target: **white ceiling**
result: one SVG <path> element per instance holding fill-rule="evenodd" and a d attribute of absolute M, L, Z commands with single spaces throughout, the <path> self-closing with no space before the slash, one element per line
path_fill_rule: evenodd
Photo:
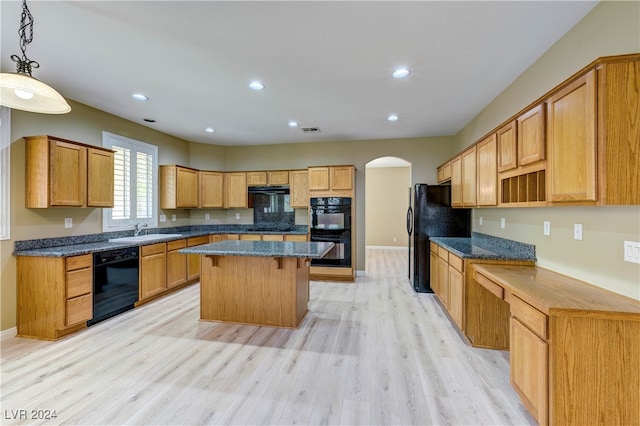
<path fill-rule="evenodd" d="M 157 1 L 28 1 L 35 20 L 34 40 L 27 48 L 27 57 L 40 63 L 33 76 L 55 87 L 63 96 L 190 141 L 226 145 L 247 145 L 335 140 L 378 139 L 451 135 L 458 131 L 596 5 L 596 1 L 547 1 L 519 2 L 447 1 L 438 2 L 360 1 Z M 12 72 L 16 68 L 9 56 L 20 53 L 17 34 L 21 5 L 19 1 L 1 0 L 1 72 Z M 392 79 L 391 72 L 398 66 L 408 66 L 413 72 L 407 79 Z M 297 121 L 301 127 L 319 126 L 321 133 L 305 134 L 298 128 L 288 128 L 289 119 Z M 259 78 L 267 87 L 261 92 L 249 90 L 248 82 Z M 140 91 L 151 98 L 147 103 L 136 102 L 129 95 Z M 393 112 L 401 118 L 395 122 L 385 120 Z M 204 133 L 206 127 L 216 128 L 215 134 Z M 144 117 L 158 120 L 153 124 L 144 123 Z"/>

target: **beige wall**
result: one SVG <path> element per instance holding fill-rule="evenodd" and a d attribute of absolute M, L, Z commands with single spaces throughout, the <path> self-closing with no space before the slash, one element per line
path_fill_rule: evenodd
<path fill-rule="evenodd" d="M 408 241 L 406 226 L 406 216 L 408 205 L 408 191 L 411 186 L 411 167 L 366 167 L 365 206 L 366 210 L 365 237 L 365 246 L 390 246 L 407 247 Z"/>
<path fill-rule="evenodd" d="M 536 245 L 539 265 L 640 300 L 640 265 L 623 261 L 623 240 L 640 241 L 640 206 L 613 207 L 565 207 L 518 209 L 474 209 L 474 231 L 500 236 Z M 604 1 L 597 6 L 568 33 L 553 46 L 456 135 L 456 149 L 460 150 L 471 144 L 568 77 L 600 56 L 640 52 L 640 2 L 622 2 Z M 572 235 L 573 223 L 584 223 L 584 241 L 574 241 Z M 545 219 L 551 221 L 551 236 L 543 237 L 542 223 Z M 505 230 L 499 229 L 499 219 L 505 217 L 507 224 Z M 479 216 L 483 216 L 484 225 L 479 225 Z"/>

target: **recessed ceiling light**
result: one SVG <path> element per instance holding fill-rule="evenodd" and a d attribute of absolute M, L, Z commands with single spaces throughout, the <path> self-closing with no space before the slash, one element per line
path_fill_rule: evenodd
<path fill-rule="evenodd" d="M 291 127 L 297 127 L 298 125 L 299 124 L 295 121 L 289 121 L 288 126 Z"/>
<path fill-rule="evenodd" d="M 205 129 L 205 132 L 210 133 L 214 133 L 215 131 L 216 130 L 210 127 L 209 127 Z"/>
<path fill-rule="evenodd" d="M 150 123 L 154 123 L 157 121 L 154 119 L 144 118 L 143 120 L 146 122 Z"/>
<path fill-rule="evenodd" d="M 149 99 L 148 97 L 140 93 L 135 93 L 131 95 L 132 98 L 139 101 L 148 101 Z"/>
<path fill-rule="evenodd" d="M 399 118 L 396 114 L 392 114 L 387 117 L 387 120 L 393 122 L 398 120 Z"/>
<path fill-rule="evenodd" d="M 249 85 L 250 88 L 257 91 L 262 90 L 263 90 L 265 86 L 261 82 L 257 81 L 252 81 Z"/>
<path fill-rule="evenodd" d="M 403 68 L 399 68 L 394 71 L 392 75 L 393 77 L 398 79 L 407 77 L 411 72 L 408 68 L 404 67 Z"/>

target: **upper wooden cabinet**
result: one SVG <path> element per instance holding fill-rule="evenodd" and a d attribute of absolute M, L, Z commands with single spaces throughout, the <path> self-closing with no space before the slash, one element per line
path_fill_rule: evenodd
<path fill-rule="evenodd" d="M 224 174 L 224 208 L 248 208 L 247 177 L 245 172 L 232 172 Z"/>
<path fill-rule="evenodd" d="M 446 163 L 442 165 L 437 168 L 437 182 L 439 183 L 443 183 L 451 180 L 451 166 L 450 161 L 447 161 Z"/>
<path fill-rule="evenodd" d="M 267 171 L 267 179 L 268 185 L 289 185 L 289 171 Z"/>
<path fill-rule="evenodd" d="M 462 153 L 461 157 L 462 177 L 462 205 L 466 207 L 474 207 L 477 203 L 477 168 L 476 147 L 475 145 Z"/>
<path fill-rule="evenodd" d="M 198 207 L 199 187 L 198 171 L 194 169 L 173 165 L 162 165 L 160 168 L 160 206 L 162 209 L 193 208 Z"/>
<path fill-rule="evenodd" d="M 43 136 L 24 137 L 26 145 L 26 193 L 25 204 L 27 208 L 68 207 L 113 207 L 113 178 L 114 158 L 113 151 L 50 136 Z"/>
<path fill-rule="evenodd" d="M 329 167 L 310 167 L 308 170 L 308 185 L 310 191 L 323 190 L 329 190 Z"/>
<path fill-rule="evenodd" d="M 497 142 L 497 171 L 500 172 L 511 170 L 517 168 L 517 152 L 516 129 L 515 121 L 511 121 L 499 129 L 498 129 L 496 134 Z"/>
<path fill-rule="evenodd" d="M 518 165 L 523 166 L 537 162 L 545 159 L 545 142 L 544 109 L 542 103 L 516 118 L 517 130 L 517 147 Z"/>
<path fill-rule="evenodd" d="M 308 176 L 308 170 L 295 170 L 288 173 L 291 174 L 289 178 L 290 186 L 290 206 L 293 208 L 299 208 L 308 207 L 309 203 Z"/>
<path fill-rule="evenodd" d="M 353 190 L 353 176 L 354 168 L 351 166 L 341 166 L 339 167 L 330 167 L 330 189 L 335 190 Z"/>
<path fill-rule="evenodd" d="M 259 171 L 257 172 L 246 172 L 246 180 L 247 186 L 262 186 L 267 185 L 267 171 Z"/>
<path fill-rule="evenodd" d="M 460 155 L 450 160 L 451 168 L 451 202 L 452 206 L 457 207 L 462 207 L 462 160 Z"/>
<path fill-rule="evenodd" d="M 343 196 L 348 197 L 353 196 L 354 184 L 354 174 L 355 170 L 354 166 L 331 166 L 327 167 L 310 167 L 308 170 L 308 183 L 311 196 Z"/>
<path fill-rule="evenodd" d="M 478 144 L 476 148 L 477 162 L 477 206 L 493 206 L 497 205 L 498 198 L 497 179 L 497 139 L 495 133 Z"/>
<path fill-rule="evenodd" d="M 224 175 L 222 172 L 208 171 L 199 171 L 200 194 L 199 201 L 199 208 L 220 208 L 224 207 Z"/>

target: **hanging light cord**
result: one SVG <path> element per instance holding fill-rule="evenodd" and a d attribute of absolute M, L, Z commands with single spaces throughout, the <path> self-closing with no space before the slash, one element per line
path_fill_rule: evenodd
<path fill-rule="evenodd" d="M 33 32 L 34 20 L 28 8 L 25 0 L 23 0 L 23 10 L 22 10 L 20 27 L 18 31 L 20 38 L 20 46 L 22 53 L 22 59 L 17 55 L 12 55 L 11 58 L 17 65 L 17 73 L 27 74 L 32 77 L 32 68 L 39 68 L 39 63 L 28 59 L 26 55 L 26 46 L 33 41 Z"/>

